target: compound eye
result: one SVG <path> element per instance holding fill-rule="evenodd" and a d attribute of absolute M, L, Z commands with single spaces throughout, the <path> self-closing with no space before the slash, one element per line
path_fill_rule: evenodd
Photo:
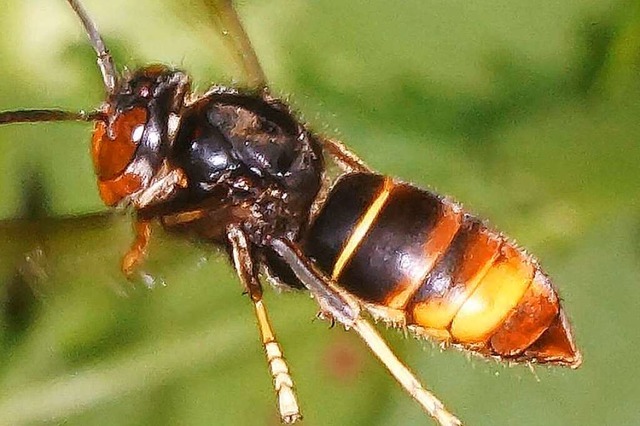
<path fill-rule="evenodd" d="M 98 180 L 98 187 L 102 200 L 109 206 L 115 205 L 127 196 L 141 189 L 143 182 L 142 178 L 135 171 L 127 172 L 127 168 L 135 159 L 136 150 L 143 134 L 147 118 L 146 109 L 139 107 L 126 111 L 117 117 L 109 129 L 105 122 L 97 122 L 92 139 L 92 155 Z"/>
<path fill-rule="evenodd" d="M 147 113 L 145 108 L 138 107 L 125 112 L 118 116 L 111 126 L 111 132 L 107 131 L 107 125 L 103 122 L 97 122 L 94 131 L 92 141 L 92 155 L 96 172 L 100 180 L 111 180 L 122 174 L 133 159 L 147 120 Z"/>

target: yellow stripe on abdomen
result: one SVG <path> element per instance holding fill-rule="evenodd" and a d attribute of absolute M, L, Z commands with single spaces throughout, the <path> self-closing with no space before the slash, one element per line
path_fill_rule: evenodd
<path fill-rule="evenodd" d="M 519 303 L 531 283 L 534 272 L 534 267 L 524 254 L 506 242 L 501 248 L 501 255 L 482 278 L 474 291 L 462 305 L 454 317 L 450 327 L 450 332 L 455 342 L 466 343 L 486 342 L 491 336 L 493 331 L 502 324 L 510 313 Z"/>
<path fill-rule="evenodd" d="M 371 204 L 354 229 L 340 253 L 335 263 L 332 273 L 332 279 L 337 282 L 341 273 L 344 268 L 355 252 L 387 201 L 394 186 L 392 179 L 387 177 L 384 182 L 384 186 L 376 198 Z"/>

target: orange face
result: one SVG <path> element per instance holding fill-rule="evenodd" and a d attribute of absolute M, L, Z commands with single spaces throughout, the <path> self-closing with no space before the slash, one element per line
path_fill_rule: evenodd
<path fill-rule="evenodd" d="M 133 167 L 129 167 L 133 161 L 138 144 L 142 137 L 147 119 L 147 112 L 145 108 L 137 107 L 120 114 L 109 127 L 105 122 L 97 121 L 92 138 L 92 156 L 97 177 L 100 196 L 105 203 L 110 206 L 115 205 L 125 197 L 141 189 L 143 184 L 143 179 Z"/>

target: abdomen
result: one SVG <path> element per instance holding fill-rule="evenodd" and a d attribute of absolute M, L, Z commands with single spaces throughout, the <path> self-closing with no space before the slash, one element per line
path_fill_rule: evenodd
<path fill-rule="evenodd" d="M 477 218 L 464 212 L 456 203 L 432 193 L 379 175 L 358 173 L 344 176 L 335 185 L 305 240 L 305 251 L 328 276 L 379 312 L 400 313 L 404 322 L 419 334 L 434 337 L 486 355 L 520 361 L 547 362 L 575 366 L 580 363 L 580 356 L 575 348 L 569 325 L 560 306 L 558 297 L 551 283 L 536 261 L 503 236 L 487 227 Z"/>

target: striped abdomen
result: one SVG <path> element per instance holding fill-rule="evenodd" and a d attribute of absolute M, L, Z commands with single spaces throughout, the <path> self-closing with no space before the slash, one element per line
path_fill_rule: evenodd
<path fill-rule="evenodd" d="M 405 322 L 421 333 L 489 355 L 516 360 L 546 362 L 577 366 L 581 360 L 553 286 L 534 260 L 501 235 L 485 226 L 480 220 L 464 212 L 457 204 L 427 191 L 375 174 L 351 174 L 342 177 L 336 184 L 306 237 L 305 251 L 321 269 L 347 290 L 364 301 L 392 312 L 401 312 Z"/>

